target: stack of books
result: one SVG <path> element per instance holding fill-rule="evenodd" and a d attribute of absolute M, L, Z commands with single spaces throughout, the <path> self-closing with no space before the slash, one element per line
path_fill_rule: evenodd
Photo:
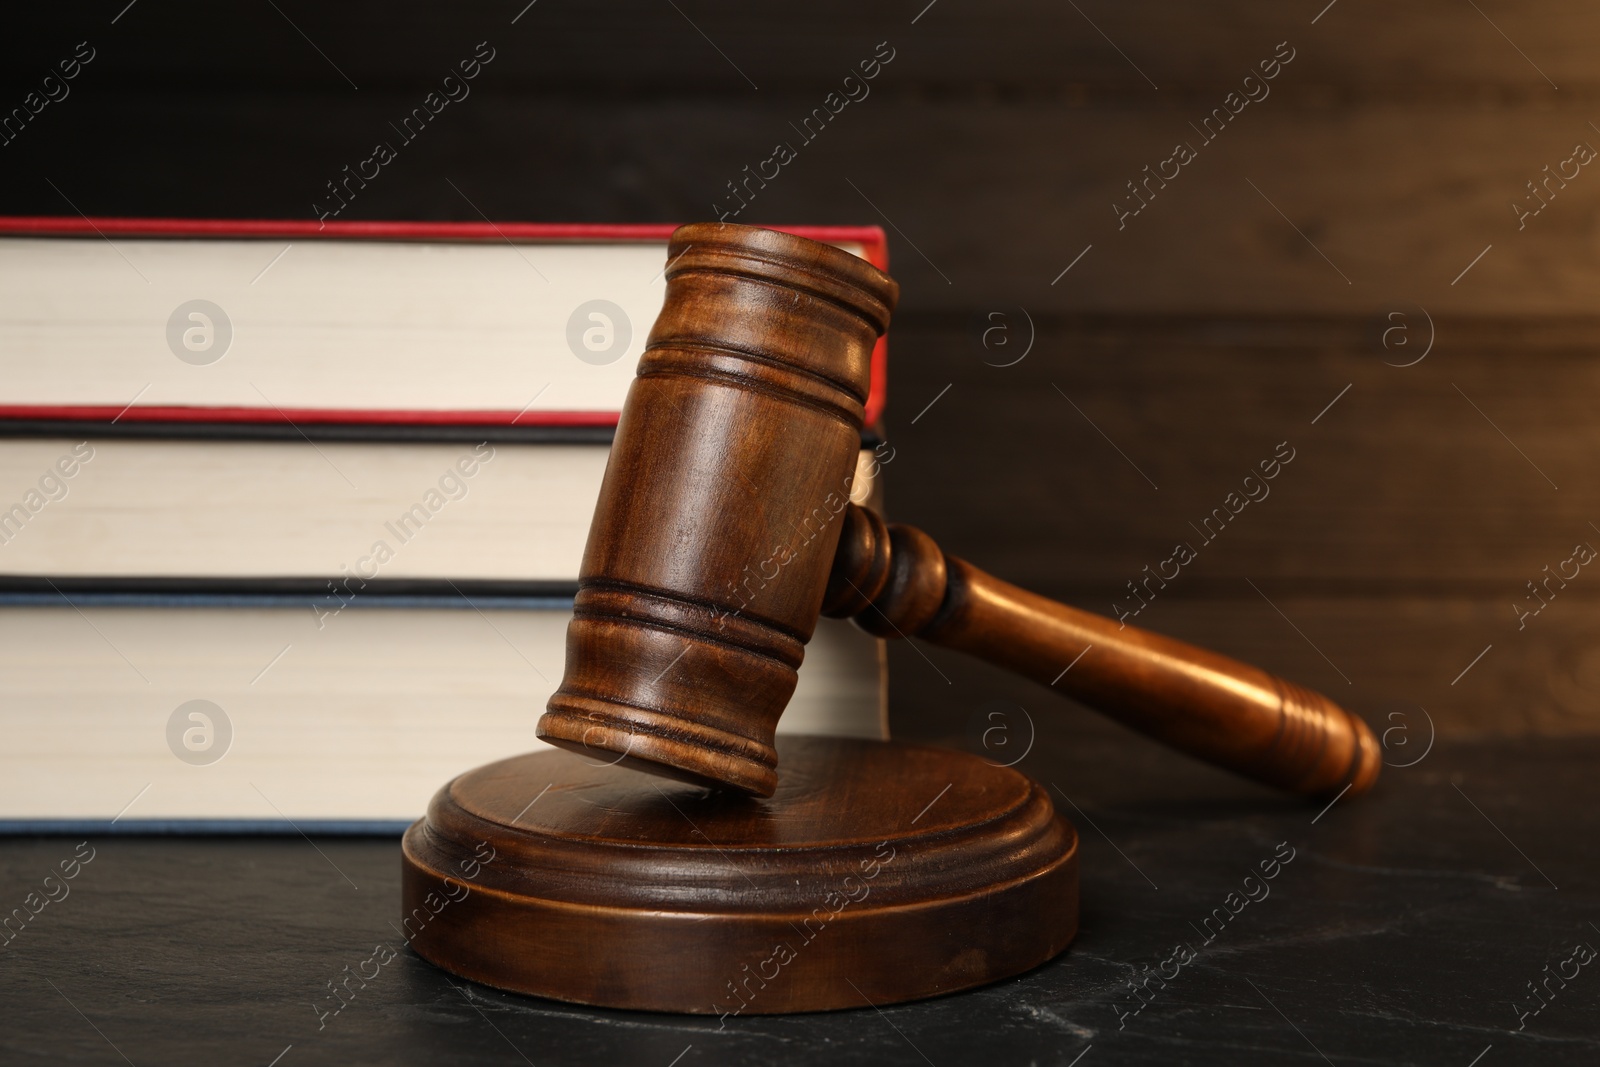
<path fill-rule="evenodd" d="M 619 410 L 663 297 L 669 227 L 0 219 L 0 644 L 0 830 L 393 831 L 418 817 L 438 786 L 466 768 L 538 747 L 534 724 L 562 675 L 565 633 L 584 545 Z M 821 620 L 782 731 L 885 737 L 885 682 L 882 644 L 844 622 Z M 883 233 L 875 228 L 794 228 L 886 266 Z M 876 352 L 869 426 L 882 408 L 884 352 Z M 862 476 L 856 498 L 876 492 Z"/>

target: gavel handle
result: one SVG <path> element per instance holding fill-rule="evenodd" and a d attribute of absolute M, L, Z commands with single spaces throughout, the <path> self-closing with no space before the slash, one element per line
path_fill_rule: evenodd
<path fill-rule="evenodd" d="M 1323 798 L 1363 792 L 1375 782 L 1382 762 L 1376 740 L 1367 725 L 1326 697 L 1219 654 L 1067 606 L 1001 581 L 960 559 L 946 556 L 929 536 L 914 527 L 887 524 L 875 512 L 851 504 L 846 514 L 823 608 L 824 615 L 853 618 L 864 630 L 885 637 L 917 637 L 982 658 L 1072 697 L 1168 745 L 1268 785 L 1296 793 Z"/>

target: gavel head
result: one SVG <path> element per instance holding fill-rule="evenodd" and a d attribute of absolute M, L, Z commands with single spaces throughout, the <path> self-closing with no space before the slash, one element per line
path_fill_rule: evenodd
<path fill-rule="evenodd" d="M 552 744 L 654 773 L 769 796 L 777 785 L 774 728 L 794 690 L 805 644 L 815 629 L 847 506 L 863 423 L 871 352 L 896 302 L 899 287 L 886 274 L 845 251 L 800 237 L 752 227 L 718 223 L 683 226 L 669 242 L 665 298 L 621 415 L 584 555 L 562 682 L 537 725 L 538 736 Z"/>

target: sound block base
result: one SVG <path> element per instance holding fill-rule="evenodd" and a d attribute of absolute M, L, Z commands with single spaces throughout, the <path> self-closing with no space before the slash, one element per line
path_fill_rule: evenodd
<path fill-rule="evenodd" d="M 1077 836 L 1041 787 L 1018 772 L 960 752 L 896 743 L 829 738 L 779 737 L 780 785 L 768 800 L 729 794 L 622 770 L 568 751 L 544 750 L 471 770 L 443 788 L 403 841 L 403 932 L 417 953 L 452 974 L 505 990 L 601 1007 L 728 1016 L 857 1008 L 929 997 L 985 984 L 1026 971 L 1063 951 L 1076 932 L 1078 907 Z"/>

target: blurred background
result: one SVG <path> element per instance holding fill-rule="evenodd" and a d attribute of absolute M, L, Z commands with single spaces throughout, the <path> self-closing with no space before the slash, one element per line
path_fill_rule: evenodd
<path fill-rule="evenodd" d="M 0 103 L 11 109 L 83 41 L 94 51 L 69 92 L 0 145 L 0 202 L 6 214 L 313 219 L 327 182 L 357 161 L 482 41 L 495 53 L 481 77 L 349 203 L 342 220 L 686 222 L 733 212 L 741 223 L 880 224 L 904 298 L 892 328 L 884 485 L 891 517 L 926 528 L 948 550 L 1016 583 L 1105 614 L 1138 608 L 1137 624 L 1208 645 L 1334 695 L 1381 730 L 1396 723 L 1445 736 L 1595 734 L 1600 665 L 1591 580 L 1530 588 L 1600 533 L 1591 456 L 1600 376 L 1591 358 L 1600 270 L 1600 179 L 1586 170 L 1600 136 L 1594 59 L 1600 12 L 1574 0 L 1144 4 L 932 1 L 754 6 L 717 1 L 312 4 L 291 0 L 235 5 L 116 0 L 13 11 L 0 51 Z M 1042 745 L 1147 746 L 1034 687 L 949 653 L 898 646 L 891 653 L 891 707 L 896 734 L 966 743 L 989 701 L 1025 709 Z M 796 128 L 873 57 L 882 70 L 809 141 Z M 783 140 L 799 151 L 742 206 L 731 190 Z M 1130 591 L 1185 541 L 1196 557 L 1143 604 Z M 1287 453 L 1268 495 L 1232 513 L 1247 474 Z M 1178 774 L 1208 774 L 1178 757 L 1148 752 Z"/>

